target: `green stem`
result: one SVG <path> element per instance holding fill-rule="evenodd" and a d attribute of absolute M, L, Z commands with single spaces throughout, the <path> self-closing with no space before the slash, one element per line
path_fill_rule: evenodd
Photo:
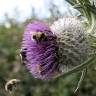
<path fill-rule="evenodd" d="M 10 96 L 16 96 L 14 92 L 12 92 L 11 91 Z"/>
<path fill-rule="evenodd" d="M 88 60 L 81 64 L 77 66 L 71 70 L 65 73 L 65 72 L 58 75 L 53 79 L 55 79 L 59 77 L 65 77 L 73 73 L 75 73 L 85 68 L 86 68 L 86 66 L 93 64 L 94 64 L 95 61 L 96 63 L 96 57 L 94 56 L 95 57 L 90 57 Z"/>

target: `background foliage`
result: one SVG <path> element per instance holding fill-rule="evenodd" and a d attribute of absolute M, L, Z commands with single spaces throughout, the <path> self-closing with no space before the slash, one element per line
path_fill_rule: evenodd
<path fill-rule="evenodd" d="M 20 80 L 24 81 L 21 85 L 17 87 L 17 88 L 12 95 L 13 96 L 74 96 L 73 92 L 76 86 L 80 76 L 80 73 L 73 74 L 64 78 L 60 78 L 60 79 L 49 82 L 44 82 L 33 78 L 26 68 L 25 69 L 24 65 L 20 64 L 20 60 L 19 51 L 22 38 L 22 35 L 24 31 L 24 27 L 28 22 L 32 22 L 36 17 L 34 13 L 31 18 L 22 23 L 18 23 L 16 20 L 8 18 L 7 14 L 6 17 L 6 22 L 0 25 L 0 96 L 10 96 L 10 93 L 6 92 L 4 87 L 6 82 L 11 79 L 16 78 L 20 79 Z M 84 81 L 80 89 L 80 90 L 76 96 L 96 96 L 96 66 L 94 65 L 89 67 L 91 68 L 87 70 L 89 71 L 88 72 Z M 46 21 L 48 23 L 53 21 L 59 17 L 60 17 L 58 9 L 54 8 L 54 5 L 50 10 L 52 14 L 52 15 L 49 19 L 43 20 Z M 72 0 L 74 1 L 76 0 Z M 85 0 L 81 0 L 83 1 Z M 53 11 L 55 10 L 55 12 Z M 58 13 L 58 17 L 57 15 Z"/>

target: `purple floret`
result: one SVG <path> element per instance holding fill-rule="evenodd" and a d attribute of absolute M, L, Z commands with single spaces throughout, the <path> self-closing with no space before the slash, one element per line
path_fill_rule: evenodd
<path fill-rule="evenodd" d="M 22 52 L 23 50 L 26 54 L 25 58 L 24 56 L 26 63 L 27 69 L 31 72 L 34 77 L 37 78 L 45 80 L 49 80 L 53 78 L 53 77 L 58 71 L 58 64 L 57 60 L 58 58 L 57 54 L 58 48 L 56 40 L 56 36 L 52 33 L 50 29 L 45 23 L 39 21 L 35 21 L 37 22 L 34 22 L 30 24 L 28 24 L 27 28 L 26 26 L 26 31 L 24 33 L 22 44 L 22 48 L 21 46 Z M 35 34 L 39 32 L 43 32 L 42 33 L 46 34 L 47 40 L 39 41 L 37 43 L 37 41 L 33 39 L 32 35 L 35 31 Z"/>

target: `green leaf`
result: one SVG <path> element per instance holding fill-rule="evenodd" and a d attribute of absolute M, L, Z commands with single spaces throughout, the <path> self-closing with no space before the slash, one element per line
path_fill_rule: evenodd
<path fill-rule="evenodd" d="M 74 0 L 65 0 L 72 5 L 75 5 L 76 3 L 76 1 Z"/>

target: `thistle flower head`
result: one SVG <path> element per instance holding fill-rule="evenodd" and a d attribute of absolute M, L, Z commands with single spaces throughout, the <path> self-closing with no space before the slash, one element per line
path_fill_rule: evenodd
<path fill-rule="evenodd" d="M 85 34 L 86 31 L 85 28 L 81 22 L 81 21 L 75 18 L 74 18 L 68 17 L 70 18 L 63 18 L 56 21 L 50 26 L 50 29 L 45 23 L 38 21 L 34 22 L 28 25 L 25 32 L 24 33 L 21 49 L 22 57 L 23 62 L 26 64 L 27 68 L 32 74 L 35 78 L 39 78 L 45 80 L 49 80 L 54 78 L 57 74 L 66 73 L 73 69 L 75 67 L 79 65 L 88 59 L 89 53 L 91 52 L 91 48 L 89 44 L 86 39 Z"/>
<path fill-rule="evenodd" d="M 22 50 L 21 54 L 22 52 L 23 61 L 25 61 L 27 67 L 35 78 L 46 79 L 51 79 L 52 77 L 56 72 L 58 68 L 57 59 L 57 45 L 56 38 L 55 34 L 53 34 L 49 27 L 44 23 L 39 21 L 35 21 L 37 22 L 34 22 L 30 24 L 29 23 L 26 29 L 26 33 L 25 31 L 24 34 L 22 44 Z"/>

